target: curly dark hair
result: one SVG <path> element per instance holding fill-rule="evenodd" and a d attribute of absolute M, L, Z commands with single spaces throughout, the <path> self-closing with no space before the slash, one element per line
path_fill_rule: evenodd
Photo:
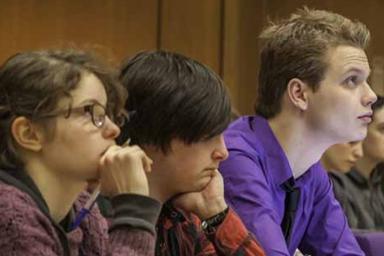
<path fill-rule="evenodd" d="M 92 54 L 87 52 L 75 49 L 66 49 L 62 50 L 44 50 L 19 53 L 9 58 L 0 68 L 0 134 L 0 167 L 5 169 L 22 167 L 23 164 L 16 150 L 16 145 L 10 130 L 13 120 L 19 116 L 24 116 L 35 121 L 39 120 L 39 116 L 43 116 L 55 110 L 60 99 L 64 97 L 71 97 L 70 92 L 76 88 L 81 79 L 83 73 L 88 72 L 94 74 L 103 84 L 107 94 L 108 100 L 107 108 L 109 113 L 112 117 L 118 114 L 123 107 L 127 94 L 125 89 L 119 82 L 116 71 L 103 63 Z"/>

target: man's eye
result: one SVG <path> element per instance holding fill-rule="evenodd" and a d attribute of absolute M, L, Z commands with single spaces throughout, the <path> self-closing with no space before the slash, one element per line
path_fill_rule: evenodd
<path fill-rule="evenodd" d="M 358 78 L 357 76 L 350 76 L 352 77 L 348 77 L 344 82 L 345 85 L 346 83 L 346 85 L 351 87 L 355 86 L 359 83 Z"/>

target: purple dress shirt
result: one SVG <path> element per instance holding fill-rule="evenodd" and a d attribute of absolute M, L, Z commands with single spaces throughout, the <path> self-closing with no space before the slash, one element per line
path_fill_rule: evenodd
<path fill-rule="evenodd" d="M 258 116 L 251 116 L 238 119 L 225 131 L 225 140 L 229 153 L 228 159 L 222 162 L 219 168 L 224 179 L 226 200 L 237 212 L 247 227 L 256 237 L 265 251 L 266 255 L 272 256 L 277 255 L 293 255 L 297 247 L 303 253 L 313 255 L 364 255 L 357 243 L 349 227 L 345 216 L 339 204 L 334 197 L 331 184 L 328 176 L 319 163 L 315 163 L 309 170 L 295 181 L 295 185 L 299 188 L 301 193 L 291 234 L 291 239 L 288 247 L 281 229 L 281 223 L 284 215 L 285 199 L 286 193 L 281 185 L 292 176 L 292 171 L 285 154 L 269 125 L 266 119 Z"/>

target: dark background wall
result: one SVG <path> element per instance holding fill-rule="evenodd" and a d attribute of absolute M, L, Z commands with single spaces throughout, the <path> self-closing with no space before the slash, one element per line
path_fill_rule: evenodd
<path fill-rule="evenodd" d="M 155 49 L 168 49 L 188 55 L 208 65 L 222 76 L 228 87 L 235 107 L 243 114 L 253 113 L 254 100 L 256 95 L 259 45 L 258 34 L 267 23 L 268 18 L 274 19 L 284 17 L 304 5 L 310 7 L 331 10 L 351 18 L 364 22 L 371 30 L 373 39 L 369 53 L 373 66 L 372 85 L 378 93 L 384 92 L 384 33 L 383 29 L 384 1 L 374 0 L 359 1 L 354 0 L 197 0 L 0 0 L 0 62 L 4 61 L 10 55 L 22 50 L 67 46 L 71 43 L 78 46 L 95 49 L 116 63 L 140 50 Z"/>

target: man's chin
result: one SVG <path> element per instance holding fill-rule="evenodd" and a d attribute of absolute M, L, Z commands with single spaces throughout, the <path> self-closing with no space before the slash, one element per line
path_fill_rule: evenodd
<path fill-rule="evenodd" d="M 359 141 L 365 139 L 365 138 L 367 135 L 367 127 L 362 127 L 360 130 L 359 134 L 356 135 L 357 138 L 353 140 L 349 140 L 352 141 Z"/>
<path fill-rule="evenodd" d="M 207 187 L 210 182 L 212 178 L 211 177 L 207 177 L 202 179 L 197 183 L 196 184 L 194 188 L 195 191 L 192 192 L 199 192 L 203 190 Z"/>
<path fill-rule="evenodd" d="M 344 134 L 344 137 L 339 141 L 336 143 L 348 143 L 352 141 L 359 141 L 364 140 L 367 135 L 367 129 L 362 127 L 358 133 L 350 134 L 350 136 L 347 135 L 349 134 Z"/>

